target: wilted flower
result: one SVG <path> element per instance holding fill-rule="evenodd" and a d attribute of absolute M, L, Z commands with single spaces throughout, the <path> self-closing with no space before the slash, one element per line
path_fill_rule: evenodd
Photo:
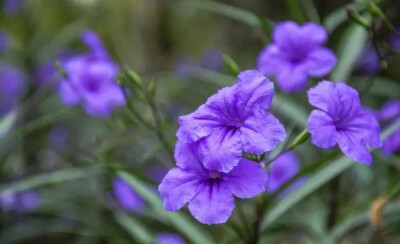
<path fill-rule="evenodd" d="M 228 173 L 219 172 L 214 170 L 209 170 L 204 167 L 204 156 L 199 151 L 199 142 L 195 142 L 190 144 L 183 143 L 178 141 L 175 150 L 175 159 L 177 163 L 177 167 L 169 171 L 159 186 L 159 190 L 160 194 L 164 200 L 164 207 L 169 211 L 174 211 L 178 210 L 188 203 L 189 210 L 194 217 L 202 223 L 209 224 L 214 224 L 225 223 L 230 216 L 234 208 L 234 200 L 233 195 L 240 198 L 249 198 L 254 197 L 265 190 L 265 185 L 267 181 L 267 177 L 263 169 L 257 164 L 246 159 L 241 159 L 238 165 Z"/>
<path fill-rule="evenodd" d="M 367 146 L 375 148 L 382 145 L 380 138 L 380 130 L 378 122 L 368 110 L 364 109 L 360 101 L 358 92 L 344 83 L 340 82 L 335 84 L 329 81 L 322 81 L 316 86 L 312 88 L 308 91 L 308 100 L 310 104 L 318 108 L 311 113 L 308 119 L 308 129 L 311 134 L 313 144 L 323 148 L 330 148 L 338 144 L 344 154 L 358 162 L 370 164 L 373 160 Z"/>
<path fill-rule="evenodd" d="M 327 33 L 324 28 L 314 23 L 309 22 L 301 26 L 292 21 L 285 21 L 277 25 L 273 33 L 273 38 L 274 43 L 269 45 L 262 50 L 258 58 L 258 69 L 267 75 L 272 75 L 276 76 L 277 83 L 283 92 L 301 91 L 306 87 L 307 83 L 308 77 L 321 77 L 327 75 L 336 64 L 336 58 L 333 52 L 329 49 L 321 46 L 327 39 Z"/>
<path fill-rule="evenodd" d="M 184 244 L 185 242 L 183 238 L 176 234 L 170 233 L 161 233 L 157 235 L 157 244 Z"/>
<path fill-rule="evenodd" d="M 41 203 L 40 197 L 38 193 L 34 191 L 22 191 L 24 192 L 11 193 L 7 193 L 0 196 L 0 206 L 5 210 L 12 210 L 20 212 L 26 212 L 33 211 L 39 207 Z"/>
<path fill-rule="evenodd" d="M 19 70 L 8 65 L 0 64 L 0 116 L 4 115 L 14 109 L 20 96 L 22 92 L 22 88 L 23 84 L 24 76 Z"/>
<path fill-rule="evenodd" d="M 125 101 L 122 89 L 116 82 L 118 71 L 118 67 L 114 64 L 104 48 L 102 42 L 94 32 L 90 31 L 85 31 L 82 36 L 84 41 L 91 50 L 86 54 L 71 58 L 65 61 L 63 66 L 67 74 L 67 79 L 62 81 L 60 85 L 60 93 L 62 101 L 67 105 L 74 105 L 81 103 L 89 114 L 96 116 L 109 116 L 114 108 L 125 104 Z"/>
<path fill-rule="evenodd" d="M 274 87 L 272 83 L 259 72 L 254 70 L 249 71 L 241 72 L 238 77 L 238 83 L 232 86 L 221 89 L 218 93 L 210 97 L 205 104 L 200 106 L 197 110 L 192 113 L 179 118 L 180 127 L 176 135 L 180 141 L 188 143 L 197 141 L 201 141 L 199 149 L 199 153 L 204 156 L 202 162 L 207 169 L 228 172 L 236 166 L 241 158 L 243 151 L 254 154 L 261 154 L 272 149 L 286 137 L 283 125 L 271 114 L 266 111 L 271 105 L 274 94 Z"/>
<path fill-rule="evenodd" d="M 394 101 L 390 101 L 385 104 L 382 108 L 376 115 L 377 119 L 380 120 L 384 120 L 388 122 L 388 125 L 391 125 L 395 123 L 399 123 L 400 121 L 400 100 L 396 100 Z M 384 140 L 382 149 L 383 151 L 386 155 L 390 155 L 400 150 L 400 125 L 398 129 L 397 129 L 393 132 Z"/>
<path fill-rule="evenodd" d="M 300 166 L 297 157 L 294 152 L 290 151 L 281 155 L 274 160 L 268 172 L 267 192 L 272 193 L 279 189 L 281 186 L 293 177 L 299 172 Z M 291 185 L 297 187 L 303 183 L 304 179 L 299 179 Z M 290 189 L 291 190 L 294 188 Z"/>
<path fill-rule="evenodd" d="M 113 180 L 112 185 L 114 194 L 117 200 L 122 207 L 127 210 L 132 211 L 137 211 L 143 208 L 144 204 L 142 199 L 138 193 L 123 179 L 119 177 L 115 177 Z"/>

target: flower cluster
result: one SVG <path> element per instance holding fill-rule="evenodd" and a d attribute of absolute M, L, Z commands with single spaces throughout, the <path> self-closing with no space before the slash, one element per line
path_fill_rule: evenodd
<path fill-rule="evenodd" d="M 237 84 L 222 89 L 216 94 L 212 96 L 194 112 L 179 118 L 180 127 L 177 133 L 178 140 L 175 150 L 175 158 L 178 166 L 168 172 L 159 187 L 159 191 L 164 200 L 164 207 L 170 211 L 175 211 L 181 208 L 187 203 L 191 214 L 202 223 L 215 224 L 226 222 L 234 208 L 234 196 L 241 198 L 249 198 L 254 197 L 265 190 L 267 179 L 266 173 L 259 165 L 242 157 L 243 151 L 249 153 L 260 154 L 271 150 L 286 137 L 283 125 L 272 115 L 265 111 L 270 107 L 274 93 L 273 84 L 258 71 L 251 70 L 239 73 Z"/>
<path fill-rule="evenodd" d="M 310 115 L 308 119 L 308 129 L 311 134 L 313 144 L 322 148 L 331 148 L 338 144 L 343 153 L 357 162 L 369 164 L 372 163 L 372 157 L 367 146 L 374 148 L 380 147 L 382 143 L 380 139 L 380 128 L 378 123 L 371 112 L 364 108 L 360 101 L 358 92 L 354 89 L 344 83 L 340 82 L 335 84 L 329 81 L 322 81 L 316 86 L 312 88 L 308 91 L 308 99 L 309 103 L 317 108 Z"/>
<path fill-rule="evenodd" d="M 60 85 L 60 95 L 63 102 L 67 105 L 75 105 L 81 103 L 87 112 L 94 116 L 109 116 L 114 108 L 125 104 L 125 98 L 121 87 L 115 81 L 119 72 L 118 67 L 114 64 L 103 46 L 102 42 L 94 32 L 90 31 L 85 31 L 82 36 L 83 40 L 90 49 L 88 53 L 83 55 L 73 57 L 66 60 L 63 65 L 67 75 L 67 78 L 63 80 Z"/>
<path fill-rule="evenodd" d="M 385 104 L 380 111 L 376 113 L 376 118 L 381 121 L 385 121 L 389 126 L 393 124 L 400 123 L 400 100 L 393 100 L 395 101 L 390 101 Z M 390 155 L 396 152 L 400 151 L 400 126 L 389 135 L 388 136 L 383 143 L 383 147 L 382 149 L 385 155 Z"/>
<path fill-rule="evenodd" d="M 314 23 L 307 23 L 301 26 L 292 21 L 285 21 L 277 25 L 273 33 L 273 44 L 269 45 L 263 49 L 258 58 L 258 69 L 267 75 L 274 75 L 278 84 L 282 91 L 286 92 L 301 91 L 306 87 L 309 76 L 314 77 L 321 77 L 327 75 L 336 64 L 336 58 L 334 54 L 331 50 L 320 46 L 327 41 L 327 33 L 324 28 Z"/>

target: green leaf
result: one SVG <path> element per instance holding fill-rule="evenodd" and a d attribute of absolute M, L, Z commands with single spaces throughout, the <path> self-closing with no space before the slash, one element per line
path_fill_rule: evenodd
<path fill-rule="evenodd" d="M 195 7 L 218 14 L 237 20 L 251 27 L 262 28 L 262 21 L 258 16 L 251 12 L 247 11 L 228 5 L 214 1 L 206 0 L 187 0 L 186 2 L 192 3 Z"/>
<path fill-rule="evenodd" d="M 303 128 L 307 127 L 308 112 L 301 106 L 295 102 L 287 96 L 279 94 L 275 94 L 273 102 L 274 106 L 279 112 L 281 114 L 292 121 L 293 121 L 298 125 Z"/>
<path fill-rule="evenodd" d="M 7 133 L 11 128 L 15 122 L 17 117 L 17 113 L 14 111 L 9 113 L 3 117 L 0 118 L 0 138 L 5 135 L 7 134 Z"/>
<path fill-rule="evenodd" d="M 296 22 L 300 23 L 304 23 L 306 20 L 306 18 L 304 14 L 298 1 L 299 0 L 286 0 L 284 1 L 289 12 L 291 16 Z"/>
<path fill-rule="evenodd" d="M 348 27 L 344 33 L 339 45 L 337 52 L 338 62 L 334 70 L 331 75 L 331 81 L 348 81 L 349 78 L 352 72 L 355 67 L 357 61 L 365 46 L 367 42 L 368 36 L 367 30 L 358 24 L 354 23 Z"/>
<path fill-rule="evenodd" d="M 169 212 L 164 209 L 162 202 L 160 198 L 154 191 L 150 189 L 134 176 L 124 171 L 117 171 L 117 174 L 122 178 L 126 180 L 148 203 L 154 212 L 154 213 L 158 215 L 160 220 L 166 224 L 174 226 L 178 230 L 194 243 L 208 244 L 215 243 L 208 233 L 202 230 L 202 229 L 199 225 L 195 224 L 180 212 Z"/>
<path fill-rule="evenodd" d="M 302 4 L 303 8 L 305 12 L 308 17 L 309 20 L 319 24 L 321 21 L 319 16 L 318 11 L 316 8 L 315 3 L 314 5 L 313 0 L 300 0 Z"/>
<path fill-rule="evenodd" d="M 327 165 L 327 166 L 321 169 L 313 175 L 309 177 L 305 183 L 295 191 L 292 192 L 285 197 L 278 201 L 272 209 L 264 216 L 262 224 L 262 230 L 264 230 L 270 226 L 274 222 L 283 214 L 289 210 L 292 207 L 314 191 L 342 172 L 346 169 L 353 165 L 353 161 L 345 156 L 341 156 L 340 158 Z"/>
<path fill-rule="evenodd" d="M 339 8 L 339 9 L 331 13 L 323 20 L 323 24 L 328 31 L 330 33 L 331 33 L 340 25 L 349 19 L 348 18 L 346 8 L 347 6 L 351 7 L 354 11 L 359 12 L 366 7 L 364 6 L 366 5 L 359 3 L 351 3 L 353 4 L 346 5 L 346 7 Z"/>
<path fill-rule="evenodd" d="M 34 131 L 53 124 L 67 115 L 67 112 L 71 109 L 69 108 L 63 108 L 50 113 L 36 119 L 19 128 L 13 133 L 3 138 L 1 138 L 0 143 L 0 148 L 6 144 L 10 143 L 11 139 L 18 138 L 33 132 Z"/>
<path fill-rule="evenodd" d="M 140 243 L 156 243 L 156 240 L 154 239 L 152 234 L 139 222 L 134 219 L 133 216 L 129 216 L 129 215 L 122 211 L 118 211 L 114 212 L 114 217 L 117 222 L 131 235 L 133 239 L 138 241 Z"/>
<path fill-rule="evenodd" d="M 23 179 L 13 183 L 0 186 L 0 195 L 5 194 L 9 194 L 20 191 L 26 190 L 45 185 L 53 183 L 56 183 L 90 177 L 90 176 L 99 174 L 103 171 L 99 164 L 95 166 L 85 167 L 78 167 L 71 169 L 63 169 L 58 171 L 45 173 L 27 178 Z"/>
<path fill-rule="evenodd" d="M 389 79 L 385 77 L 363 77 L 357 76 L 359 77 L 352 77 L 352 82 L 354 82 L 354 84 L 367 83 L 365 82 L 372 83 L 373 83 L 372 87 L 370 88 L 369 93 L 375 95 L 380 96 L 386 98 L 392 98 L 394 99 L 399 97 L 400 91 L 400 84 L 395 82 L 394 80 Z"/>

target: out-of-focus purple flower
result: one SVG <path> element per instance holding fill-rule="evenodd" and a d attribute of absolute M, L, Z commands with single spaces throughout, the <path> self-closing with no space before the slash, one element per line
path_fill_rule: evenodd
<path fill-rule="evenodd" d="M 54 151 L 59 151 L 63 149 L 67 143 L 69 136 L 70 132 L 68 128 L 64 125 L 60 124 L 56 124 L 52 129 L 50 133 L 48 141 L 48 148 Z"/>
<path fill-rule="evenodd" d="M 177 167 L 169 171 L 159 186 L 159 191 L 161 196 L 164 200 L 164 208 L 169 211 L 174 211 L 178 210 L 188 203 L 189 210 L 194 217 L 203 224 L 216 224 L 225 223 L 230 216 L 234 208 L 234 200 L 233 196 L 240 198 L 252 198 L 264 191 L 267 177 L 263 169 L 257 164 L 246 159 L 241 159 L 237 166 L 228 173 L 219 172 L 214 170 L 209 170 L 204 167 L 204 154 L 200 153 L 199 142 L 188 144 L 184 143 L 177 141 L 175 151 L 175 159 L 177 163 Z"/>
<path fill-rule="evenodd" d="M 23 84 L 24 76 L 20 71 L 13 67 L 4 64 L 0 64 L 0 116 L 4 115 L 14 109 L 20 96 L 22 92 L 22 88 Z"/>
<path fill-rule="evenodd" d="M 378 73 L 380 69 L 380 66 L 378 54 L 376 52 L 373 48 L 367 48 L 361 56 L 360 61 L 359 59 L 358 69 L 362 74 L 369 75 L 374 75 Z"/>
<path fill-rule="evenodd" d="M 272 83 L 259 72 L 255 70 L 241 72 L 238 76 L 238 83 L 232 86 L 221 89 L 218 93 L 210 97 L 205 104 L 200 106 L 197 110 L 189 114 L 179 118 L 180 127 L 177 133 L 178 140 L 188 143 L 197 141 L 201 141 L 199 151 L 204 157 L 203 163 L 207 169 L 228 172 L 237 165 L 241 158 L 243 151 L 254 154 L 261 154 L 267 151 L 274 149 L 279 142 L 283 141 L 286 135 L 283 125 L 271 114 L 266 111 L 271 105 L 274 94 L 274 87 Z"/>
<path fill-rule="evenodd" d="M 382 108 L 381 110 L 376 113 L 376 116 L 378 120 L 387 121 L 387 125 L 391 125 L 395 123 L 400 123 L 400 100 L 396 100 L 394 101 L 390 101 L 385 104 Z M 383 147 L 382 149 L 385 155 L 390 155 L 396 152 L 400 151 L 400 125 L 398 129 L 397 129 L 386 138 L 383 143 Z"/>
<path fill-rule="evenodd" d="M 202 62 L 203 66 L 209 69 L 215 70 L 219 70 L 222 66 L 223 65 L 223 61 L 222 56 L 219 50 L 212 48 L 214 49 L 207 49 L 203 54 L 202 58 Z"/>
<path fill-rule="evenodd" d="M 336 63 L 336 58 L 333 52 L 329 49 L 322 46 L 327 40 L 327 33 L 324 28 L 314 23 L 309 22 L 301 26 L 292 21 L 285 21 L 277 25 L 273 33 L 273 39 L 274 43 L 267 46 L 262 50 L 258 58 L 258 69 L 266 75 L 274 75 L 281 90 L 285 92 L 295 92 L 303 90 L 307 86 L 308 77 L 321 77 L 326 75 L 332 70 Z"/>
<path fill-rule="evenodd" d="M 21 192 L 13 193 L 9 194 L 7 193 L 0 196 L 0 204 L 2 209 L 7 210 L 7 211 L 12 210 L 20 212 L 28 212 L 33 211 L 40 207 L 41 201 L 40 197 L 38 193 L 34 191 L 25 191 Z"/>
<path fill-rule="evenodd" d="M 389 36 L 389 41 L 388 39 L 389 44 L 393 50 L 400 51 L 400 28 L 397 28 L 396 30 L 397 32 L 390 35 Z"/>
<path fill-rule="evenodd" d="M 297 156 L 291 151 L 283 154 L 278 157 L 272 164 L 268 174 L 267 192 L 272 193 L 279 189 L 281 186 L 297 174 L 300 168 Z M 304 180 L 298 180 L 291 185 L 296 187 L 293 186 L 290 190 L 300 186 Z"/>
<path fill-rule="evenodd" d="M 114 194 L 117 200 L 121 206 L 125 209 L 129 211 L 137 211 L 141 210 L 144 206 L 143 200 L 137 192 L 123 179 L 119 177 L 115 177 L 113 180 L 112 185 Z"/>
<path fill-rule="evenodd" d="M 161 233 L 157 235 L 157 244 L 184 244 L 185 242 L 183 238 L 176 234 L 170 233 Z"/>
<path fill-rule="evenodd" d="M 40 84 L 44 84 L 49 82 L 57 73 L 56 69 L 54 65 L 54 64 L 49 63 L 45 63 L 37 66 L 35 70 L 35 77 L 36 81 Z"/>
<path fill-rule="evenodd" d="M 6 33 L 2 30 L 0 30 L 0 52 L 3 52 L 8 49 L 9 45 L 9 38 Z"/>
<path fill-rule="evenodd" d="M 13 15 L 18 14 L 23 8 L 25 3 L 23 2 L 26 0 L 4 0 L 3 5 L 3 12 L 7 13 L 5 14 Z"/>
<path fill-rule="evenodd" d="M 57 72 L 54 62 L 59 61 L 63 66 L 65 61 L 75 56 L 77 56 L 76 55 L 68 50 L 63 50 L 63 51 L 58 54 L 57 54 L 55 59 L 48 62 L 39 63 L 36 68 L 35 71 L 35 78 L 38 84 L 45 84 L 52 81 L 52 79 L 60 80 L 62 78 L 61 77 Z"/>
<path fill-rule="evenodd" d="M 322 81 L 316 86 L 312 88 L 308 91 L 308 99 L 309 103 L 319 109 L 312 111 L 308 119 L 308 129 L 311 134 L 313 144 L 322 148 L 330 148 L 338 144 L 343 153 L 357 162 L 369 164 L 372 163 L 372 157 L 367 146 L 374 148 L 381 147 L 382 143 L 380 139 L 380 127 L 375 117 L 367 110 L 362 105 L 357 91 L 344 83 L 340 82 L 335 84 L 329 81 Z"/>
<path fill-rule="evenodd" d="M 118 68 L 113 62 L 107 53 L 99 37 L 93 31 L 85 31 L 82 36 L 83 40 L 90 49 L 88 53 L 83 55 L 73 57 L 65 61 L 63 65 L 68 77 L 67 80 L 63 80 L 60 85 L 60 93 L 63 103 L 70 106 L 81 103 L 87 112 L 93 116 L 97 116 L 104 117 L 109 116 L 114 108 L 125 105 L 125 100 L 122 89 L 116 82 L 118 72 Z"/>
<path fill-rule="evenodd" d="M 181 77 L 185 78 L 189 78 L 193 76 L 195 67 L 197 65 L 195 61 L 191 58 L 187 57 L 179 57 L 175 60 L 174 65 L 174 70 L 175 74 Z"/>

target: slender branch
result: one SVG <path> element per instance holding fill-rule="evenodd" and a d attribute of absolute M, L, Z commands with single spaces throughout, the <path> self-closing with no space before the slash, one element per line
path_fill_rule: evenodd
<path fill-rule="evenodd" d="M 154 118 L 155 122 L 155 133 L 159 139 L 162 144 L 164 148 L 167 152 L 172 160 L 173 162 L 174 160 L 174 151 L 172 147 L 166 138 L 161 128 L 162 124 L 162 121 L 160 115 L 159 115 L 157 106 L 154 101 L 153 99 L 149 99 L 148 102 Z"/>
<path fill-rule="evenodd" d="M 123 87 L 123 91 L 126 102 L 127 107 L 129 110 L 138 121 L 141 125 L 151 132 L 155 134 L 158 139 L 161 143 L 164 148 L 167 152 L 170 158 L 174 161 L 174 153 L 172 147 L 169 143 L 162 131 L 161 128 L 161 123 L 162 125 L 161 119 L 158 113 L 158 110 L 156 105 L 152 99 L 147 99 L 147 101 L 149 105 L 154 118 L 155 124 L 156 125 L 153 125 L 145 120 L 142 116 L 134 107 L 131 100 L 128 95 L 125 89 Z"/>

